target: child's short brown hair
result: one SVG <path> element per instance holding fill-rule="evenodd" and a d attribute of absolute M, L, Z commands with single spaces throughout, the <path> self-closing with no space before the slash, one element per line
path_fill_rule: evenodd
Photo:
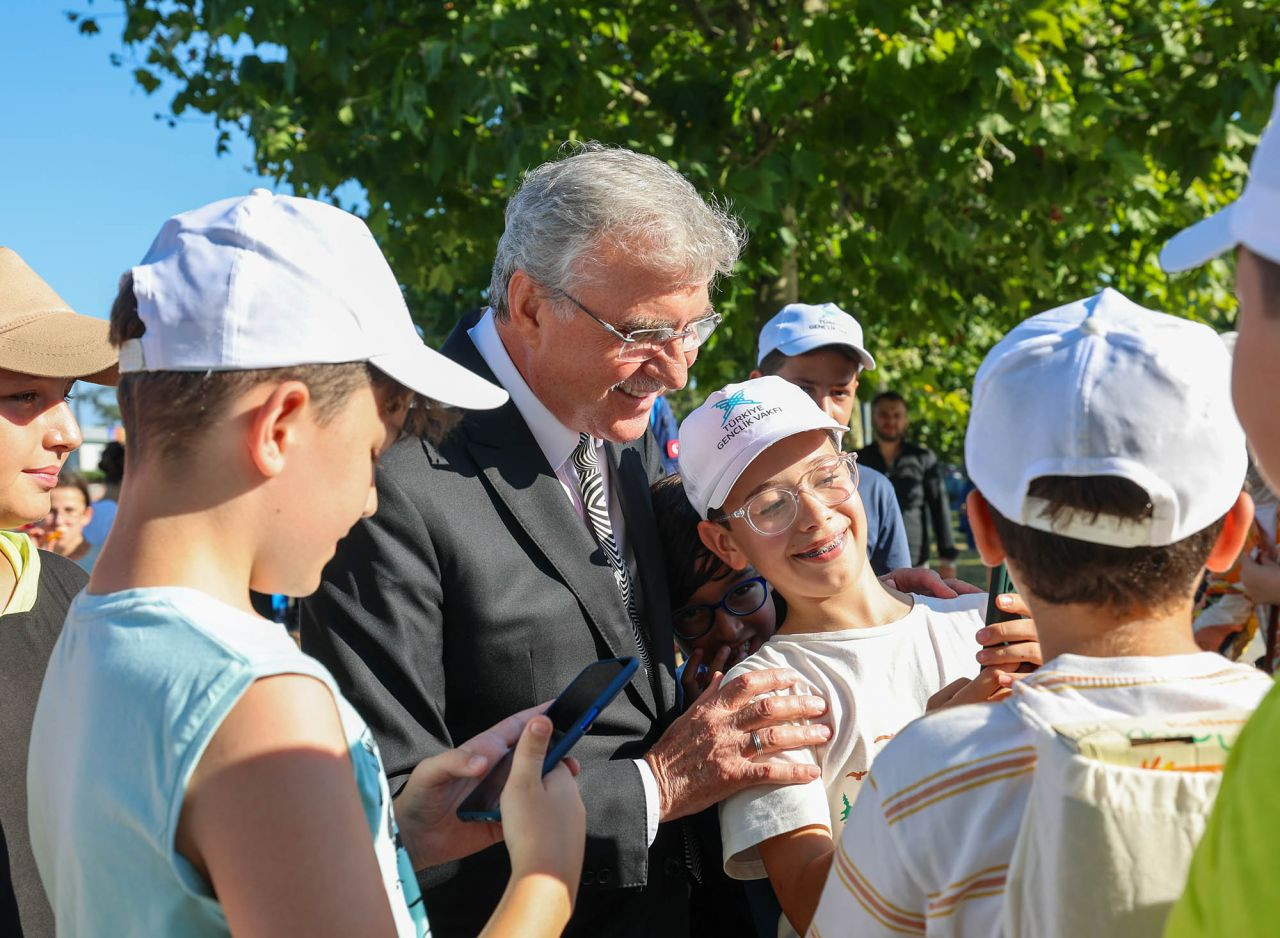
<path fill-rule="evenodd" d="M 1138 608 L 1163 609 L 1190 597 L 1195 591 L 1207 559 L 1223 527 L 1224 518 L 1175 543 L 1160 547 L 1122 548 L 1088 542 L 1016 524 L 988 505 L 991 517 L 1011 564 L 1016 568 L 1023 587 L 1046 602 L 1056 604 L 1082 604 L 1109 608 L 1122 613 Z M 1069 512 L 1111 516 L 1135 520 L 1149 516 L 1152 509 L 1146 491 L 1131 481 L 1123 478 L 1047 476 L 1032 480 L 1027 496 L 1047 501 L 1045 513 L 1054 518 Z"/>
<path fill-rule="evenodd" d="M 116 393 L 127 440 L 135 451 L 144 452 L 153 445 L 160 460 L 182 459 L 202 430 L 224 415 L 233 400 L 262 382 L 296 380 L 308 386 L 318 422 L 327 423 L 339 414 L 352 393 L 371 384 L 386 415 L 405 414 L 403 433 L 438 440 L 458 421 L 456 412 L 426 397 L 411 392 L 365 361 L 333 364 L 309 364 L 267 369 L 189 372 L 165 371 L 122 374 Z M 124 275 L 110 313 L 110 342 L 118 348 L 125 341 L 141 337 L 147 330 L 139 315 L 131 272 Z"/>

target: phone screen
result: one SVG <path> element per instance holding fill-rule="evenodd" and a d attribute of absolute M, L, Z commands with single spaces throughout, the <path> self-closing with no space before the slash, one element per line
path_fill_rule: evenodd
<path fill-rule="evenodd" d="M 546 716 L 551 720 L 553 729 L 548 746 L 548 761 L 543 767 L 544 775 L 565 755 L 555 753 L 564 738 L 593 707 L 601 709 L 609 702 L 602 699 L 621 673 L 627 669 L 632 659 L 612 659 L 594 663 L 583 670 L 578 676 L 552 703 L 546 711 Z M 459 808 L 460 812 L 491 812 L 497 810 L 502 790 L 509 776 L 514 750 L 509 750 L 467 797 Z"/>

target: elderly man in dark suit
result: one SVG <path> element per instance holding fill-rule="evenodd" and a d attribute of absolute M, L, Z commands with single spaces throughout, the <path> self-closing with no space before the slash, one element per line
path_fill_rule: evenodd
<path fill-rule="evenodd" d="M 575 749 L 589 824 L 583 878 L 569 935 L 679 936 L 688 932 L 688 888 L 699 867 L 698 848 L 682 820 L 748 785 L 806 782 L 815 769 L 774 758 L 779 752 L 825 741 L 827 727 L 794 723 L 823 713 L 824 701 L 801 694 L 754 698 L 789 685 L 787 672 L 762 672 L 705 694 L 683 716 L 674 712 L 673 640 L 661 552 L 647 491 L 660 463 L 646 427 L 656 395 L 683 386 L 701 345 L 719 321 L 708 296 L 716 278 L 730 272 L 744 240 L 738 223 L 659 160 L 625 150 L 590 147 L 531 171 L 509 204 L 490 289 L 491 308 L 462 320 L 443 348 L 446 354 L 509 391 L 512 401 L 497 411 L 467 413 L 454 433 L 438 446 L 407 440 L 389 452 L 378 475 L 379 510 L 340 545 L 320 591 L 303 605 L 302 646 L 326 664 L 375 732 L 393 787 L 420 761 L 514 712 L 554 697 L 585 665 L 606 657 L 637 656 L 643 664 L 630 684 Z M 503 850 L 494 849 L 422 875 L 435 936 L 475 935 L 499 898 L 508 874 Z"/>

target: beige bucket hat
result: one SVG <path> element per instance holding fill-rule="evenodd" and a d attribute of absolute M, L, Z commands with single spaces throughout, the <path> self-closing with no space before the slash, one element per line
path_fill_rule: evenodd
<path fill-rule="evenodd" d="M 11 249 L 0 246 L 0 368 L 35 376 L 76 378 L 98 384 L 113 385 L 117 383 L 116 352 L 108 341 L 108 322 L 76 313 Z"/>

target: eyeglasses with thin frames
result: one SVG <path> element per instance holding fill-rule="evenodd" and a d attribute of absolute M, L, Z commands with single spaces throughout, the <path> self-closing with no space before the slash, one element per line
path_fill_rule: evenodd
<path fill-rule="evenodd" d="M 667 328 L 643 329 L 622 332 L 602 319 L 570 294 L 557 288 L 553 291 L 564 297 L 601 327 L 622 343 L 618 351 L 618 359 L 622 361 L 645 361 L 661 355 L 675 340 L 680 339 L 679 351 L 686 353 L 696 350 L 708 339 L 722 320 L 722 316 L 714 312 L 689 324 L 685 329 L 678 331 Z"/>
<path fill-rule="evenodd" d="M 779 486 L 761 491 L 749 498 L 741 508 L 710 520 L 725 522 L 736 519 L 744 519 L 751 528 L 762 536 L 776 536 L 790 529 L 799 514 L 799 498 L 802 493 L 810 493 L 825 506 L 834 507 L 847 501 L 858 487 L 858 467 L 855 453 L 842 453 L 837 456 L 819 463 L 803 475 L 796 486 Z"/>

